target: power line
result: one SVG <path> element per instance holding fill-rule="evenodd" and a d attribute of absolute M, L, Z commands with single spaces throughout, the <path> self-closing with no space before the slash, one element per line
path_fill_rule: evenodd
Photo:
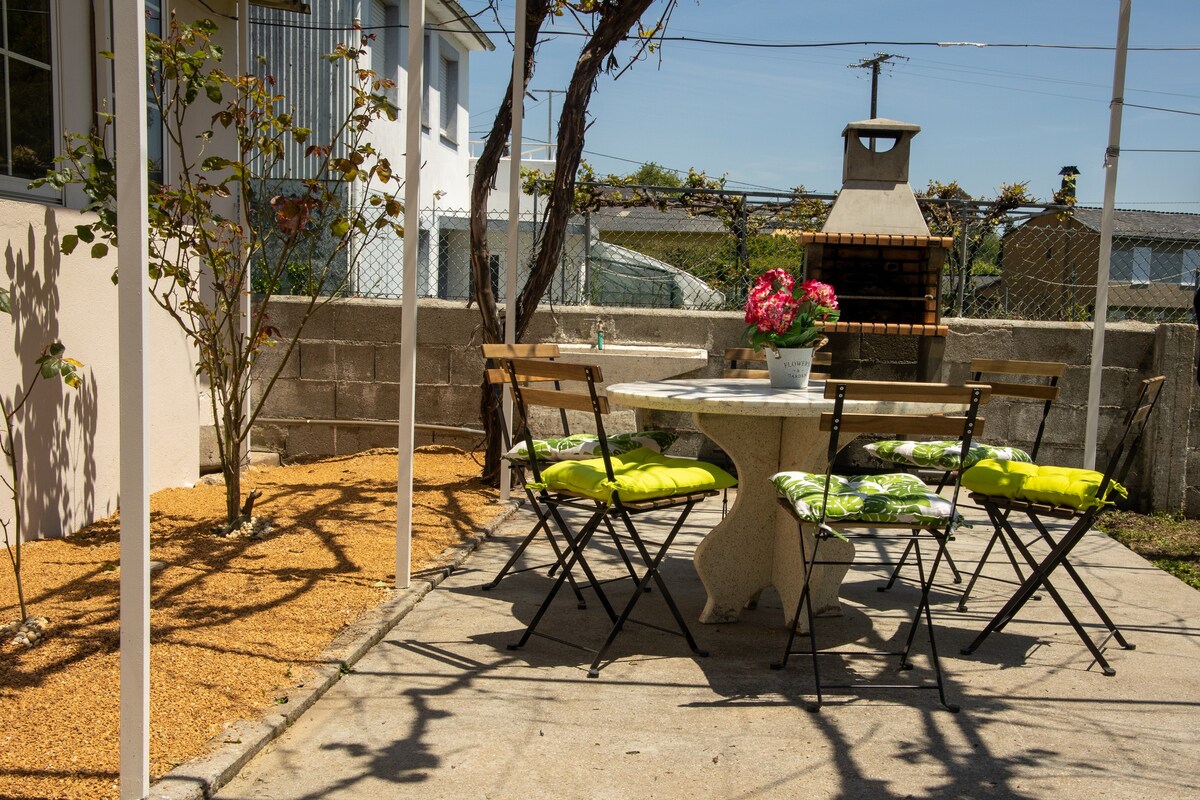
<path fill-rule="evenodd" d="M 818 42 L 771 42 L 687 36 L 654 36 L 659 41 L 711 44 L 736 47 L 771 49 L 801 49 L 858 46 L 1019 48 L 1111 51 L 1117 49 L 1112 45 L 1003 42 L 875 41 L 869 40 Z M 259 26 L 330 32 L 357 32 L 373 30 L 406 29 L 408 24 L 345 26 L 317 26 L 253 19 L 251 23 Z M 493 30 L 458 28 L 436 25 L 426 25 L 427 30 L 448 33 L 499 35 L 513 35 L 512 31 L 502 28 Z M 1200 46 L 1130 46 L 1128 51 L 1157 52 L 1187 52 L 1200 51 Z M 590 31 L 548 30 L 546 36 L 591 37 Z M 635 35 L 622 37 L 623 41 L 641 41 L 643 37 Z"/>
<path fill-rule="evenodd" d="M 1196 116 L 1200 116 L 1200 112 L 1191 111 L 1144 105 L 1123 102 L 1124 107 L 1138 108 L 1165 112 Z"/>

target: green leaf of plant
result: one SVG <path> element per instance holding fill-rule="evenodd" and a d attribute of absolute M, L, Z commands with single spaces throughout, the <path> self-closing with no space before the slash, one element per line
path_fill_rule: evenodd
<path fill-rule="evenodd" d="M 91 256 L 94 258 L 102 258 L 107 255 L 109 249 L 108 245 L 102 242 L 98 242 L 93 245 L 91 249 Z"/>
<path fill-rule="evenodd" d="M 76 234 L 68 234 L 63 237 L 61 244 L 61 250 L 63 254 L 70 255 L 78 245 L 79 239 Z"/>
<path fill-rule="evenodd" d="M 11 314 L 11 295 L 9 290 L 5 288 L 0 288 L 0 312 Z"/>
<path fill-rule="evenodd" d="M 54 342 L 49 346 L 48 351 L 52 356 L 59 357 L 65 352 L 65 346 L 60 342 Z"/>
<path fill-rule="evenodd" d="M 350 225 L 348 221 L 344 219 L 338 219 L 333 222 L 330 227 L 330 230 L 333 235 L 340 238 L 346 235 L 350 229 Z"/>

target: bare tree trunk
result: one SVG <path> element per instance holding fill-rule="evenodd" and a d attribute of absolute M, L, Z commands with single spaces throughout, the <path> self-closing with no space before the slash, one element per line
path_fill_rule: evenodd
<path fill-rule="evenodd" d="M 471 194 L 470 227 L 471 270 L 474 284 L 474 299 L 478 303 L 482 324 L 483 341 L 487 343 L 504 342 L 503 325 L 491 285 L 490 253 L 487 238 L 487 197 L 495 181 L 512 129 L 512 81 L 510 77 L 509 89 L 497 113 L 483 150 L 476 164 Z M 498 397 L 484 379 L 481 388 L 480 416 L 485 434 L 485 459 L 482 478 L 494 484 L 499 480 L 501 432 L 498 425 L 499 409 Z M 525 78 L 527 87 L 535 64 L 534 53 L 541 27 L 549 11 L 551 0 L 529 0 L 526 11 Z M 510 209 L 510 213 L 518 213 L 519 209 Z"/>
<path fill-rule="evenodd" d="M 585 137 L 587 108 L 599 74 L 611 60 L 613 51 L 655 0 L 615 0 L 602 8 L 599 20 L 592 35 L 582 49 L 566 93 L 559 122 L 556 165 L 541 242 L 531 274 L 517 301 L 516 337 L 520 341 L 558 266 L 567 224 L 572 213 L 576 175 L 580 162 Z"/>
<path fill-rule="evenodd" d="M 575 179 L 583 150 L 587 107 L 601 70 L 617 66 L 611 55 L 654 0 L 608 0 L 600 5 L 598 22 L 580 54 L 565 97 L 559 127 L 555 177 L 547 209 L 545 226 L 530 276 L 516 301 L 516 341 L 520 341 L 557 269 L 568 220 L 573 212 Z M 509 90 L 501 106 L 476 167 L 472 191 L 470 229 L 474 299 L 479 303 L 484 342 L 503 342 L 503 325 L 491 287 L 490 258 L 486 237 L 486 198 L 495 178 L 512 125 L 511 80 Z M 498 480 L 500 464 L 497 398 L 484 380 L 480 410 L 486 449 L 483 478 L 493 482 Z M 552 5 L 553 0 L 532 0 L 527 9 L 526 82 L 532 73 L 538 33 Z M 517 269 L 519 264 L 510 264 L 509 269 Z"/>

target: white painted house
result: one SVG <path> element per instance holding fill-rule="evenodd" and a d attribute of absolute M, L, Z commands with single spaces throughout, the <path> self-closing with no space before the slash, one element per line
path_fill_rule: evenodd
<path fill-rule="evenodd" d="M 327 140 L 332 120 L 344 118 L 351 100 L 346 81 L 337 79 L 332 67 L 316 58 L 340 42 L 357 43 L 356 23 L 371 37 L 365 66 L 396 84 L 389 92 L 400 113 L 396 120 L 372 125 L 371 142 L 389 160 L 397 177 L 404 177 L 405 133 L 408 110 L 403 104 L 407 82 L 407 0 L 331 0 L 312 4 L 309 14 L 301 16 L 270 8 L 253 8 L 251 19 L 251 53 L 267 61 L 256 70 L 274 75 L 279 90 L 295 104 L 298 118 L 314 130 L 314 140 Z M 421 115 L 422 143 L 421 209 L 426 209 L 419 232 L 422 272 L 418 280 L 422 295 L 437 294 L 437 251 L 432 245 L 441 239 L 438 208 L 466 208 L 469 204 L 469 74 L 471 53 L 494 49 L 494 44 L 455 0 L 428 0 L 427 4 Z M 380 238 L 365 250 L 351 279 L 351 291 L 380 296 L 400 296 L 401 282 L 402 240 Z M 287 165 L 290 178 L 303 178 L 303 160 L 298 152 Z"/>

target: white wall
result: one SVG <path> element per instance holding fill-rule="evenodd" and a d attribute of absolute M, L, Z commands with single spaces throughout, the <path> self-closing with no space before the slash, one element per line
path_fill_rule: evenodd
<path fill-rule="evenodd" d="M 118 505 L 119 448 L 119 417 L 117 289 L 110 277 L 115 266 L 115 255 L 95 261 L 83 247 L 68 257 L 59 253 L 58 238 L 84 220 L 78 212 L 35 203 L 0 200 L 0 233 L 7 241 L 4 254 L 5 280 L 14 295 L 12 318 L 0 315 L 0 392 L 8 406 L 28 385 L 33 363 L 49 343 L 63 341 L 69 355 L 83 363 L 84 384 L 75 391 L 56 381 L 39 381 L 18 422 L 19 451 L 25 474 L 26 539 L 66 535 L 97 518 L 115 511 Z M 151 314 L 149 365 L 151 378 L 150 484 L 152 490 L 195 482 L 198 468 L 198 421 L 191 353 L 174 322 L 161 312 Z M 6 492 L 0 492 L 0 518 L 12 519 L 12 503 Z"/>

